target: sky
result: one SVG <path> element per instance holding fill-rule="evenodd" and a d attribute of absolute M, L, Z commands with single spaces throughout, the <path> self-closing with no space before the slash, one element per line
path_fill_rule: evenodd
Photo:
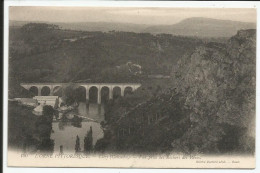
<path fill-rule="evenodd" d="M 174 24 L 179 22 L 184 19 L 194 17 L 203 17 L 226 20 L 230 20 L 246 22 L 256 22 L 256 10 L 247 8 L 242 9 L 214 8 L 152 8 L 120 7 L 47 7 L 33 6 L 29 7 L 23 6 L 18 6 L 14 7 L 9 7 L 9 20 L 26 21 L 35 21 L 58 22 L 110 22 L 129 23 L 140 24 L 157 25 L 161 25 Z"/>

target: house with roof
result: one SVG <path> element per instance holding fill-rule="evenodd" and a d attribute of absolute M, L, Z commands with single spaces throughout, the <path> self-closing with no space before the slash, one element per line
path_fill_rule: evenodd
<path fill-rule="evenodd" d="M 42 105 L 49 105 L 53 107 L 53 108 L 57 108 L 59 105 L 59 97 L 57 96 L 37 96 L 33 97 L 33 99 L 38 100 L 36 101 Z"/>

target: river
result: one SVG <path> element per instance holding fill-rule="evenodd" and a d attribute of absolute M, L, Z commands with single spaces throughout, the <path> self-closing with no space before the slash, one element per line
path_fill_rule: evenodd
<path fill-rule="evenodd" d="M 89 104 L 89 107 L 86 106 L 86 103 L 82 102 L 80 102 L 78 107 L 76 111 L 80 115 L 93 120 L 94 121 L 84 120 L 81 122 L 81 126 L 76 126 L 72 124 L 74 123 L 69 122 L 53 121 L 52 126 L 53 131 L 50 138 L 54 140 L 54 153 L 59 153 L 60 151 L 60 147 L 61 145 L 63 149 L 63 153 L 68 153 L 75 152 L 75 147 L 77 135 L 79 137 L 80 141 L 80 147 L 83 152 L 84 146 L 84 138 L 89 130 L 91 126 L 92 127 L 93 137 L 93 146 L 94 146 L 98 139 L 102 138 L 104 134 L 103 135 L 103 130 L 101 129 L 100 122 L 104 120 L 104 105 L 102 104 L 98 106 L 98 104 Z"/>

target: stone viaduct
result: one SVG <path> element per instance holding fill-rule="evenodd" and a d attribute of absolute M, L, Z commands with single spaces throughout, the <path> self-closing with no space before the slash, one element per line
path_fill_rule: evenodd
<path fill-rule="evenodd" d="M 113 99 L 113 92 L 115 88 L 120 88 L 121 92 L 121 96 L 124 96 L 124 93 L 127 88 L 132 89 L 130 90 L 134 91 L 141 86 L 141 84 L 135 83 L 72 83 L 77 87 L 84 87 L 86 90 L 86 99 L 88 102 L 89 98 L 89 92 L 92 87 L 95 87 L 97 90 L 97 103 L 100 104 L 101 104 L 101 89 L 105 87 L 109 89 L 109 99 Z M 40 96 L 43 88 L 46 87 L 50 90 L 50 91 L 49 95 L 53 95 L 55 89 L 59 88 L 60 87 L 68 86 L 70 84 L 68 83 L 21 83 L 20 85 L 24 88 L 28 90 L 29 90 L 33 87 L 36 87 L 38 90 L 38 96 Z"/>

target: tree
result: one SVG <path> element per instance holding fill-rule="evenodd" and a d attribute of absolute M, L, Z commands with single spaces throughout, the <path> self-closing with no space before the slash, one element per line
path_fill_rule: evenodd
<path fill-rule="evenodd" d="M 84 139 L 84 151 L 86 152 L 90 152 L 92 150 L 93 146 L 93 140 L 92 131 L 92 127 L 90 127 L 90 129 L 87 133 Z"/>
<path fill-rule="evenodd" d="M 43 108 L 43 116 L 39 117 L 35 125 L 36 125 L 37 130 L 39 135 L 40 141 L 41 141 L 39 147 L 38 145 L 38 149 L 41 151 L 47 152 L 53 152 L 54 146 L 54 142 L 50 137 L 52 129 L 52 123 L 53 119 L 54 111 L 53 107 L 49 105 L 45 105 Z"/>
<path fill-rule="evenodd" d="M 48 122 L 52 122 L 54 113 L 55 111 L 53 107 L 49 105 L 45 105 L 43 108 L 43 115 L 46 119 Z"/>
<path fill-rule="evenodd" d="M 75 148 L 75 152 L 77 153 L 81 151 L 80 144 L 80 139 L 77 134 Z"/>

